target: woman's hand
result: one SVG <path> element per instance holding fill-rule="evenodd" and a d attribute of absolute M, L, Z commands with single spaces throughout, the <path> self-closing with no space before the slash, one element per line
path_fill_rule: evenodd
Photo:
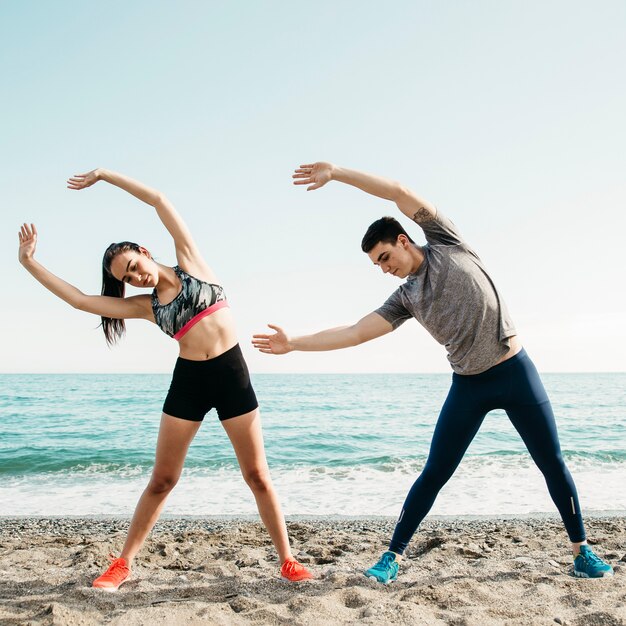
<path fill-rule="evenodd" d="M 89 187 L 101 179 L 101 169 L 95 169 L 91 171 L 83 174 L 77 174 L 67 180 L 67 186 L 69 189 L 80 190 Z"/>
<path fill-rule="evenodd" d="M 254 334 L 252 342 L 253 346 L 263 353 L 272 354 L 285 354 L 293 350 L 293 347 L 290 343 L 289 338 L 282 328 L 269 324 L 267 326 L 276 332 L 272 335 L 264 334 Z"/>
<path fill-rule="evenodd" d="M 318 163 L 301 165 L 295 172 L 293 176 L 295 185 L 309 185 L 306 191 L 318 189 L 323 186 L 332 179 L 332 174 L 335 167 L 332 163 L 324 162 L 316 162 Z"/>
<path fill-rule="evenodd" d="M 27 225 L 25 222 L 21 227 L 19 234 L 18 232 L 19 242 L 18 260 L 23 264 L 33 258 L 35 252 L 37 239 L 37 232 L 34 224 Z"/>

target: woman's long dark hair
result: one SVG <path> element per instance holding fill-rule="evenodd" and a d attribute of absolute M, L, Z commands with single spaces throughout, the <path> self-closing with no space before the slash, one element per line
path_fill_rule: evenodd
<path fill-rule="evenodd" d="M 127 241 L 117 243 L 112 243 L 106 250 L 103 257 L 102 266 L 102 289 L 101 294 L 105 296 L 124 298 L 125 292 L 125 283 L 116 279 L 112 274 L 110 269 L 113 258 L 120 253 L 132 250 L 139 253 L 141 252 L 139 244 Z M 122 338 L 125 333 L 125 323 L 124 319 L 118 319 L 101 316 L 102 323 L 101 324 L 108 345 L 112 345 Z"/>

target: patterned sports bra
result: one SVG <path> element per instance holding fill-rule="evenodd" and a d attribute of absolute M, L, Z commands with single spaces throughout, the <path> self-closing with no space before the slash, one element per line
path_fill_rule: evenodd
<path fill-rule="evenodd" d="M 172 267 L 181 282 L 181 291 L 172 301 L 166 304 L 160 304 L 155 287 L 152 293 L 152 308 L 156 323 L 164 332 L 178 341 L 196 324 L 202 319 L 219 309 L 228 306 L 222 286 L 200 280 L 187 273 L 178 266 Z"/>

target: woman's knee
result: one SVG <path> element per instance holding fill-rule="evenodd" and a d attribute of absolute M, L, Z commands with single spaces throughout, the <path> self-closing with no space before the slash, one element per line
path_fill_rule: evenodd
<path fill-rule="evenodd" d="M 245 481 L 253 492 L 259 492 L 268 491 L 271 487 L 271 481 L 268 469 L 266 468 L 253 468 L 248 470 L 243 471 L 243 476 Z"/>
<path fill-rule="evenodd" d="M 158 494 L 169 493 L 174 488 L 178 481 L 180 475 L 170 474 L 153 474 L 147 488 L 152 494 Z"/>

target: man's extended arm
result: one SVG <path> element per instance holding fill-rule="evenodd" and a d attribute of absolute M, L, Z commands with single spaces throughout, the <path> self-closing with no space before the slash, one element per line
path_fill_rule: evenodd
<path fill-rule="evenodd" d="M 292 351 L 328 351 L 355 346 L 386 334 L 393 330 L 393 326 L 377 313 L 370 313 L 353 325 L 323 330 L 314 334 L 295 337 L 288 336 L 281 327 L 273 325 L 267 325 L 276 332 L 272 334 L 254 334 L 252 343 L 259 351 L 270 354 L 285 354 Z"/>
<path fill-rule="evenodd" d="M 300 165 L 293 176 L 295 185 L 308 185 L 307 191 L 317 189 L 333 180 L 354 186 L 372 195 L 395 202 L 402 213 L 417 223 L 429 221 L 436 216 L 436 209 L 433 205 L 417 195 L 411 190 L 397 182 L 386 178 L 337 166 L 327 162 L 319 162 L 312 164 Z"/>

